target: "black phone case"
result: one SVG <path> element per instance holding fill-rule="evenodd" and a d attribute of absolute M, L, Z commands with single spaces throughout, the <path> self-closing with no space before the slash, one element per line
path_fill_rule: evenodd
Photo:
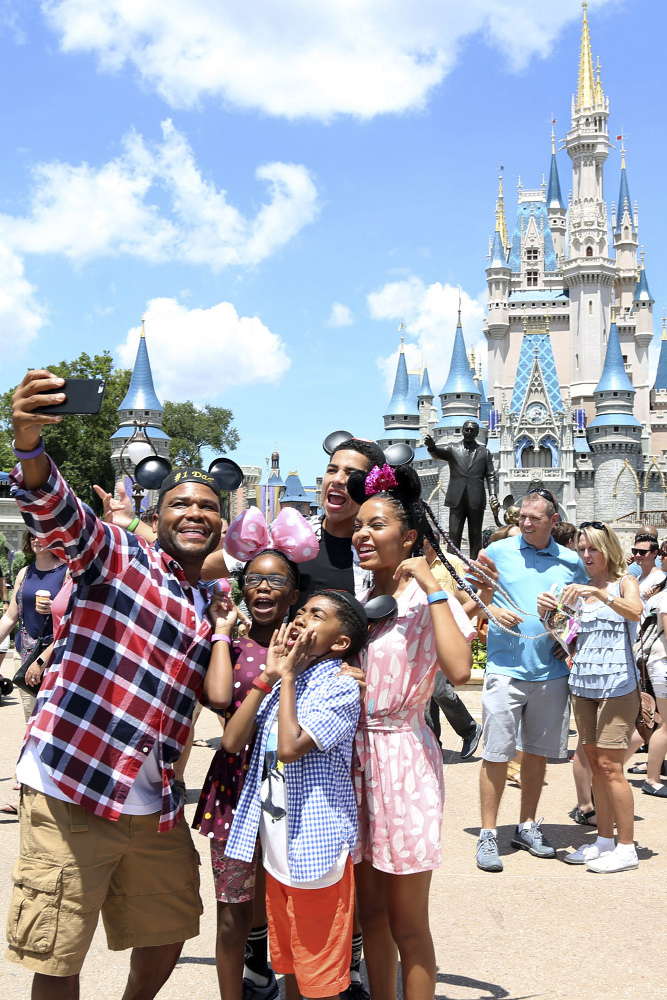
<path fill-rule="evenodd" d="M 82 379 L 73 378 L 65 380 L 65 385 L 57 390 L 46 392 L 45 395 L 51 395 L 55 392 L 65 392 L 66 399 L 63 403 L 36 408 L 34 412 L 42 414 L 76 414 L 80 415 L 87 414 L 94 415 L 99 413 L 103 401 L 106 384 L 104 379 Z"/>

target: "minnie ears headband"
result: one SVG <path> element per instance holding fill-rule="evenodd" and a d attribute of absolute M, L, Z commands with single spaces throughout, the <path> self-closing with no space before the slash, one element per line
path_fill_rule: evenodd
<path fill-rule="evenodd" d="M 296 510 L 289 508 L 283 509 L 269 526 L 260 510 L 256 507 L 250 507 L 242 512 L 230 525 L 224 540 L 224 548 L 231 556 L 246 563 L 262 551 L 273 549 L 281 553 L 294 563 L 301 563 L 314 559 L 319 552 L 319 542 L 317 536 L 304 517 Z"/>
<path fill-rule="evenodd" d="M 134 477 L 139 485 L 145 490 L 159 490 L 161 495 L 183 482 L 195 482 L 208 486 L 219 497 L 221 491 L 235 491 L 243 482 L 243 472 L 235 462 L 226 458 L 218 458 L 213 461 L 206 472 L 202 469 L 186 467 L 173 470 L 170 462 L 162 456 L 152 455 L 139 462 L 135 469 Z"/>
<path fill-rule="evenodd" d="M 375 442 L 356 437 L 352 434 L 344 430 L 338 430 L 329 434 L 323 441 L 323 450 L 330 456 L 339 449 L 341 445 L 350 440 L 361 441 L 372 446 L 374 451 L 373 465 L 381 465 L 385 464 L 393 468 L 402 465 L 411 464 L 414 458 L 414 451 L 409 445 L 402 443 L 391 445 L 383 451 Z"/>

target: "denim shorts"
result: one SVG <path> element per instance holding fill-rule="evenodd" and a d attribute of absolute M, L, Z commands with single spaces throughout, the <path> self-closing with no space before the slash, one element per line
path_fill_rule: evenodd
<path fill-rule="evenodd" d="M 569 685 L 567 676 L 544 681 L 524 681 L 502 674 L 486 672 L 482 695 L 483 759 L 492 762 L 507 762 L 515 757 L 517 748 L 517 737 L 521 726 L 521 749 L 525 752 L 544 757 L 558 758 L 563 756 L 562 738 L 565 714 L 568 706 Z"/>

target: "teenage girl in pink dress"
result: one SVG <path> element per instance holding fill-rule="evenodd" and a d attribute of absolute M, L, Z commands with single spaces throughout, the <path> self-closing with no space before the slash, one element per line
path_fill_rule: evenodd
<path fill-rule="evenodd" d="M 428 905 L 431 875 L 441 862 L 440 838 L 444 799 L 441 751 L 423 717 L 439 668 L 454 686 L 469 680 L 472 659 L 468 643 L 475 631 L 455 598 L 443 592 L 420 552 L 425 531 L 433 536 L 420 500 L 420 481 L 415 471 L 407 465 L 393 470 L 386 466 L 364 474 L 356 471 L 348 478 L 349 495 L 360 505 L 353 540 L 362 568 L 373 572 L 375 585 L 364 600 L 388 594 L 398 602 L 394 616 L 372 628 L 368 644 L 359 657 L 368 682 L 356 742 L 355 788 L 359 813 L 359 837 L 355 859 L 357 896 L 370 989 L 373 1000 L 396 1000 L 398 958 L 400 955 L 404 1000 L 433 1000 L 436 982 L 435 952 L 429 926 Z"/>

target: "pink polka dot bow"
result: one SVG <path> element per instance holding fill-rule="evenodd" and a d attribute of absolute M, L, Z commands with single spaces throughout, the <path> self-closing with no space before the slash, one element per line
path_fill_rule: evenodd
<path fill-rule="evenodd" d="M 260 510 L 256 507 L 250 507 L 242 512 L 230 525 L 224 540 L 224 549 L 235 558 L 245 563 L 263 550 L 273 548 L 279 551 L 297 564 L 313 559 L 318 553 L 319 543 L 316 535 L 304 517 L 296 510 L 289 508 L 283 509 L 269 527 Z"/>

